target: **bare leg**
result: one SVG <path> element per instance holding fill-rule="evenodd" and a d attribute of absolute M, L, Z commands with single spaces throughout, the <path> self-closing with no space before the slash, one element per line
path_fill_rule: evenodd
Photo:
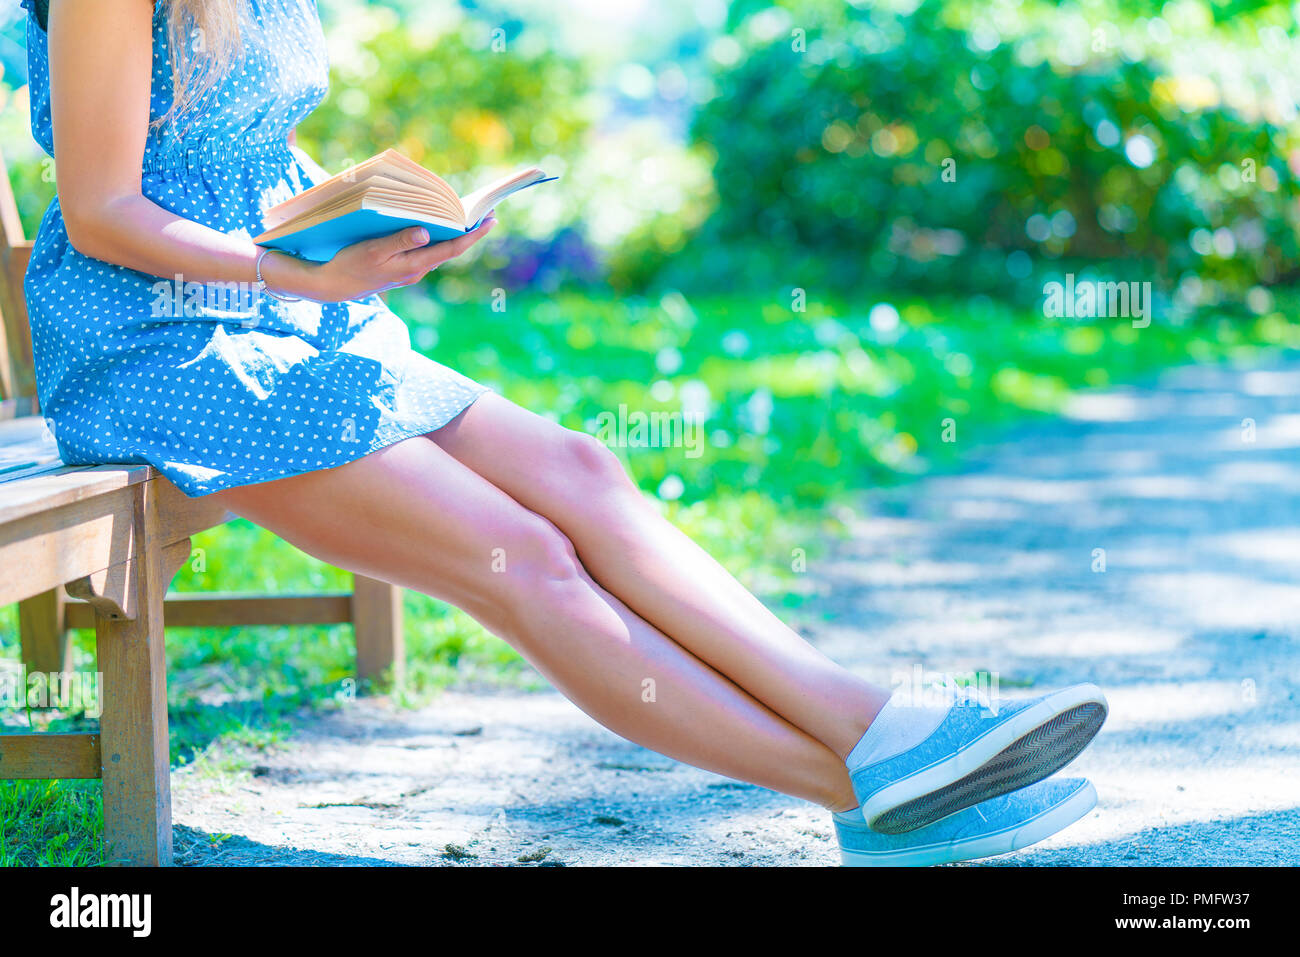
<path fill-rule="evenodd" d="M 574 544 L 581 561 L 592 577 L 638 614 L 844 759 L 887 700 L 890 693 L 857 677 L 822 654 L 781 621 L 695 543 L 658 513 L 630 480 L 617 457 L 592 436 L 565 429 L 494 394 L 486 394 L 448 426 L 428 437 L 529 509 L 553 521 Z"/>
<path fill-rule="evenodd" d="M 273 531 L 309 553 L 338 566 L 418 590 L 457 605 L 512 644 L 560 690 L 593 718 L 625 737 L 676 759 L 841 810 L 856 806 L 845 767 L 832 751 L 776 714 L 647 623 L 594 582 L 578 560 L 568 539 L 550 522 L 527 509 L 432 442 L 419 438 L 405 441 L 344 466 L 216 493 L 228 508 Z M 648 700 L 646 679 L 653 681 L 653 700 Z"/>

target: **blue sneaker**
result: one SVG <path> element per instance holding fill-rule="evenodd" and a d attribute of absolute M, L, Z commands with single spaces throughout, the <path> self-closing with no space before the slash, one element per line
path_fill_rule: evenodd
<path fill-rule="evenodd" d="M 970 700 L 955 702 L 932 734 L 914 747 L 877 762 L 848 768 L 867 826 L 882 834 L 900 834 L 929 825 L 951 814 L 1049 777 L 1076 757 L 1096 735 L 1107 715 L 1107 704 L 1099 688 L 1091 684 L 1081 684 L 1036 698 L 998 701 L 996 708 L 985 702 Z"/>
<path fill-rule="evenodd" d="M 1052 778 L 969 807 L 932 824 L 900 835 L 883 834 L 869 828 L 858 811 L 833 814 L 843 866 L 930 866 L 998 855 L 1021 849 L 1053 835 L 1083 817 L 1096 805 L 1097 797 L 1093 785 L 1085 779 Z"/>

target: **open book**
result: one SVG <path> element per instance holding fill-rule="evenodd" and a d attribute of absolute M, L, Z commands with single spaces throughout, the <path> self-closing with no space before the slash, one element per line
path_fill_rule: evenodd
<path fill-rule="evenodd" d="M 396 150 L 389 149 L 269 209 L 264 215 L 265 230 L 253 242 L 317 262 L 326 262 L 346 245 L 390 234 L 415 225 L 427 228 L 432 243 L 443 241 L 471 231 L 501 199 L 523 188 L 554 179 L 535 167 L 523 168 L 460 198 L 448 183 Z"/>

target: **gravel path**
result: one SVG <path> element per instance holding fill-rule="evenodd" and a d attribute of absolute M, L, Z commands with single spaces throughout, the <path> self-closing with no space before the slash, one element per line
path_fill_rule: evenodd
<path fill-rule="evenodd" d="M 847 542 L 808 570 L 817 588 L 806 633 L 829 654 L 873 680 L 895 684 L 915 671 L 994 672 L 1005 694 L 1093 679 L 1108 692 L 1112 715 L 1094 745 L 1066 771 L 1092 777 L 1101 798 L 1098 808 L 1066 833 L 994 864 L 1295 864 L 1300 857 L 1300 365 L 1253 371 L 1198 367 L 1171 370 L 1154 385 L 1081 396 L 1062 418 L 1017 431 L 1002 443 L 972 452 L 962 472 L 864 496 Z M 184 769 L 174 775 L 177 860 L 192 864 L 631 864 L 834 864 L 838 860 L 827 814 L 795 800 L 676 764 L 607 733 L 557 694 L 448 694 L 428 709 L 398 712 L 381 700 L 354 702 L 336 713 L 306 717 L 288 747 L 262 759 L 254 775 L 222 786 Z M 208 833 L 232 835 L 214 846 Z"/>

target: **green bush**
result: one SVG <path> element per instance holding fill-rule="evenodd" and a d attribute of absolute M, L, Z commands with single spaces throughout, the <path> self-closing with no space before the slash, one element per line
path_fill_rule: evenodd
<path fill-rule="evenodd" d="M 1283 158 L 1300 143 L 1254 75 L 1238 78 L 1255 99 L 1245 98 L 1208 70 L 1195 74 L 1133 51 L 1137 23 L 1103 7 L 1082 29 L 1072 58 L 1060 35 L 1078 9 L 1025 3 L 1015 18 L 961 0 L 923 3 L 910 13 L 838 0 L 783 0 L 777 6 L 740 2 L 733 7 L 734 63 L 717 70 L 717 93 L 696 115 L 692 137 L 716 150 L 717 211 L 694 241 L 695 263 L 667 265 L 662 281 L 680 285 L 721 275 L 761 285 L 777 274 L 786 285 L 850 288 L 872 285 L 1006 294 L 1014 282 L 1048 266 L 1057 273 L 1084 262 L 1122 262 L 1122 278 L 1156 280 L 1170 293 L 1184 276 L 1197 276 L 1178 301 L 1188 306 L 1295 278 L 1298 189 Z M 1177 36 L 1163 47 L 1195 42 L 1248 59 L 1250 48 L 1193 21 L 1185 25 L 1196 41 Z"/>
<path fill-rule="evenodd" d="M 549 50 L 524 48 L 504 34 L 495 38 L 486 25 L 466 18 L 449 27 L 425 27 L 400 18 L 391 10 L 377 4 L 371 9 L 350 9 L 344 22 L 330 23 L 332 64 L 330 95 L 300 127 L 300 143 L 327 169 L 336 170 L 394 145 L 419 163 L 452 177 L 484 167 L 517 165 L 547 154 L 572 155 L 589 122 L 579 105 L 585 81 L 579 65 Z M 477 184 L 453 182 L 460 189 Z"/>

